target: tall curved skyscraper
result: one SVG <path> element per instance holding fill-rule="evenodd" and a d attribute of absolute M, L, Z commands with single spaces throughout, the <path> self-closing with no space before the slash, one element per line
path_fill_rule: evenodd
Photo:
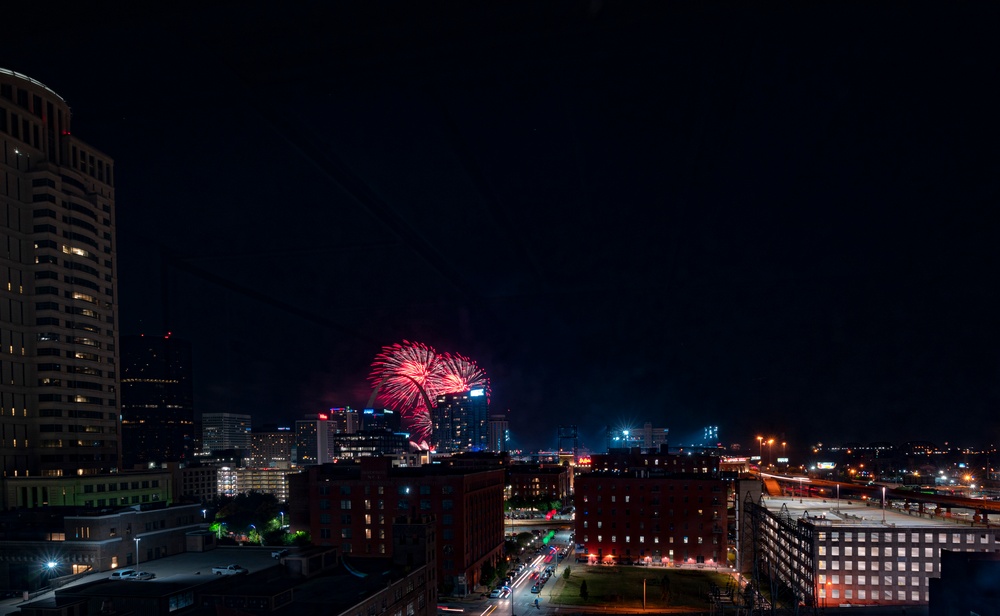
<path fill-rule="evenodd" d="M 88 475 L 118 468 L 120 456 L 116 353 L 117 334 L 114 161 L 72 133 L 70 108 L 61 96 L 35 79 L 0 67 L 0 329 L 0 465 L 4 477 Z"/>

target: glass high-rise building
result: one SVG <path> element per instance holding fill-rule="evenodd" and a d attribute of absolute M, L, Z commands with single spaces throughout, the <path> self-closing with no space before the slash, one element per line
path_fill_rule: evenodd
<path fill-rule="evenodd" d="M 188 459 L 193 455 L 194 423 L 191 347 L 189 343 L 169 336 L 121 336 L 122 459 L 125 469 L 140 464 Z"/>
<path fill-rule="evenodd" d="M 508 452 L 509 434 L 509 423 L 505 415 L 502 414 L 490 415 L 488 426 L 488 450 L 497 453 Z"/>
<path fill-rule="evenodd" d="M 251 416 L 246 414 L 228 413 L 202 413 L 202 451 L 205 453 L 230 450 L 240 450 L 249 456 L 251 449 Z"/>
<path fill-rule="evenodd" d="M 438 396 L 435 408 L 431 410 L 431 418 L 433 426 L 433 443 L 437 451 L 444 452 L 477 451 L 489 449 L 488 420 L 489 416 L 488 401 L 485 390 L 480 388 L 458 393 Z"/>
<path fill-rule="evenodd" d="M 0 432 L 0 469 L 5 477 L 89 475 L 119 468 L 119 407 L 116 358 L 117 337 L 114 160 L 80 139 L 71 129 L 71 109 L 60 95 L 31 77 L 0 68 L 0 334 Z"/>

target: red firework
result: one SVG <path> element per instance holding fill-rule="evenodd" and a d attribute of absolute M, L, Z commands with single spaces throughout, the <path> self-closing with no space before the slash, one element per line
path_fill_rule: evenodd
<path fill-rule="evenodd" d="M 421 343 L 413 343 L 404 340 L 402 344 L 397 343 L 391 346 L 385 346 L 373 362 L 370 379 L 374 386 L 379 399 L 387 406 L 406 414 L 420 406 L 432 407 L 434 394 L 426 389 L 427 382 L 435 366 L 437 354 L 433 348 Z"/>
<path fill-rule="evenodd" d="M 375 389 L 374 396 L 386 406 L 400 412 L 406 420 L 416 442 L 427 442 L 432 438 L 433 425 L 429 410 L 434 407 L 437 396 L 445 394 L 458 393 L 481 387 L 489 397 L 489 381 L 484 371 L 468 358 L 458 354 L 448 354 L 438 355 L 432 347 L 421 343 L 406 341 L 384 347 L 375 359 L 369 378 Z"/>
<path fill-rule="evenodd" d="M 442 394 L 459 393 L 480 388 L 484 389 L 488 398 L 489 395 L 489 381 L 484 371 L 472 360 L 459 354 L 446 353 L 438 357 L 430 378 L 431 386 L 438 395 Z"/>

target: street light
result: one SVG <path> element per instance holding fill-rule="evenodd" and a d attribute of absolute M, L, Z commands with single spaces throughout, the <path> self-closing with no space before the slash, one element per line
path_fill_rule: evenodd
<path fill-rule="evenodd" d="M 772 446 L 774 442 L 773 438 L 769 439 L 768 438 L 767 444 L 769 445 L 769 449 L 768 466 L 769 468 L 771 465 L 772 455 Z"/>
<path fill-rule="evenodd" d="M 203 515 L 203 520 L 207 520 L 207 509 L 202 509 L 201 511 Z"/>
<path fill-rule="evenodd" d="M 762 452 L 762 446 L 764 439 L 764 437 L 760 436 L 755 437 L 757 438 L 759 445 L 759 456 L 763 461 Z"/>
<path fill-rule="evenodd" d="M 281 517 L 281 528 L 284 528 L 284 512 L 282 511 L 283 512 L 279 512 Z"/>
<path fill-rule="evenodd" d="M 142 539 L 140 537 L 136 537 L 134 538 L 136 549 L 136 569 L 138 572 L 139 568 L 139 543 Z"/>

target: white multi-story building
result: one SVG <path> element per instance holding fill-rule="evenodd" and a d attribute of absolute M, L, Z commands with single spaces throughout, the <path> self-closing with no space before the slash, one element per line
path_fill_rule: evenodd
<path fill-rule="evenodd" d="M 775 576 L 791 589 L 797 598 L 808 605 L 827 606 L 880 604 L 923 605 L 929 602 L 929 579 L 940 577 L 940 555 L 942 549 L 970 552 L 1000 552 L 1000 528 L 972 522 L 960 516 L 950 519 L 912 512 L 882 509 L 864 501 L 822 501 L 818 499 L 784 499 L 770 498 L 762 505 L 744 504 L 750 514 L 743 529 L 746 534 L 740 544 L 743 554 L 743 573 L 754 575 L 754 563 L 765 576 Z"/>

